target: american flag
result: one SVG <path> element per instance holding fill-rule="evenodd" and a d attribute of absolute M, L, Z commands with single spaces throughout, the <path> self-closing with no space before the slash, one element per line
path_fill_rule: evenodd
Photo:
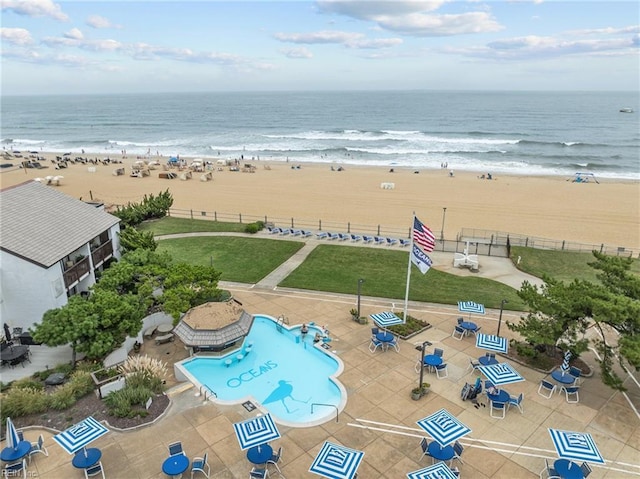
<path fill-rule="evenodd" d="M 423 248 L 426 252 L 430 252 L 434 250 L 435 246 L 435 237 L 432 231 L 426 226 L 416 217 L 414 216 L 413 238 L 414 242 Z"/>

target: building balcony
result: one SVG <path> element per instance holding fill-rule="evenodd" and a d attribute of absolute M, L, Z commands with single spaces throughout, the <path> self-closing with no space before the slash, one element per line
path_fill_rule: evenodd
<path fill-rule="evenodd" d="M 111 240 L 108 240 L 96 248 L 92 250 L 91 255 L 94 268 L 98 267 L 107 260 L 113 256 L 113 245 Z"/>

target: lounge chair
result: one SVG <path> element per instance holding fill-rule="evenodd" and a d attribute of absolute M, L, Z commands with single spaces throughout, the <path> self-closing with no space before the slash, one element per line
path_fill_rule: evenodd
<path fill-rule="evenodd" d="M 209 479 L 210 473 L 210 467 L 207 461 L 208 457 L 208 453 L 205 453 L 203 457 L 194 457 L 191 468 L 191 477 L 193 479 L 194 473 L 198 472 L 202 474 Z"/>
<path fill-rule="evenodd" d="M 405 247 L 405 246 L 409 246 L 411 242 L 409 239 L 399 239 L 400 246 Z"/>
<path fill-rule="evenodd" d="M 382 237 L 376 236 L 374 238 L 375 243 L 379 245 L 382 244 L 384 244 L 386 241 L 386 239 Z"/>
<path fill-rule="evenodd" d="M 286 235 L 290 234 L 291 230 L 287 228 L 286 229 L 282 229 L 280 232 L 281 235 Z"/>
<path fill-rule="evenodd" d="M 355 242 L 359 241 L 363 238 L 359 235 L 351 234 L 350 236 L 352 241 Z"/>
<path fill-rule="evenodd" d="M 339 235 L 336 233 L 328 233 L 328 239 L 332 240 L 339 239 Z"/>
<path fill-rule="evenodd" d="M 278 227 L 273 227 L 275 228 L 272 228 L 268 231 L 272 234 L 280 234 L 282 231 L 282 229 Z"/>
<path fill-rule="evenodd" d="M 305 230 L 301 230 L 301 233 L 303 237 L 308 237 L 312 236 L 313 233 L 311 231 Z"/>
<path fill-rule="evenodd" d="M 338 233 L 338 236 L 341 241 L 345 241 L 350 239 L 350 235 L 348 234 L 346 234 Z"/>
<path fill-rule="evenodd" d="M 320 232 L 316 234 L 317 239 L 324 239 L 329 237 L 329 233 L 325 232 Z"/>
<path fill-rule="evenodd" d="M 393 238 L 386 238 L 386 240 L 387 246 L 391 246 L 396 244 L 398 241 L 397 239 Z"/>
<path fill-rule="evenodd" d="M 292 231 L 291 229 L 291 235 L 294 236 L 300 236 L 302 235 L 302 231 L 297 229 L 293 229 Z"/>
<path fill-rule="evenodd" d="M 372 243 L 374 240 L 375 239 L 371 236 L 364 235 L 363 238 L 363 242 L 366 243 Z"/>

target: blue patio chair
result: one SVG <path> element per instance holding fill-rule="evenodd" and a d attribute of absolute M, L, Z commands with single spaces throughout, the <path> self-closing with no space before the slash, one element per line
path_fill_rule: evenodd
<path fill-rule="evenodd" d="M 435 366 L 436 374 L 438 379 L 448 378 L 448 374 L 447 363 L 443 363 Z"/>
<path fill-rule="evenodd" d="M 420 446 L 422 451 L 422 455 L 420 458 L 421 460 L 424 456 L 428 456 L 429 455 L 428 450 L 428 446 L 429 444 L 427 439 L 423 437 L 420 443 Z"/>
<path fill-rule="evenodd" d="M 494 401 L 490 401 L 490 414 L 491 418 L 504 419 L 506 415 L 506 404 L 501 402 Z M 494 415 L 494 411 L 499 414 Z"/>
<path fill-rule="evenodd" d="M 575 385 L 579 385 L 582 380 L 581 375 L 582 377 L 582 372 L 579 368 L 572 366 L 571 365 L 569 372 L 569 374 L 575 378 L 575 382 L 574 383 Z"/>
<path fill-rule="evenodd" d="M 545 468 L 541 471 L 539 475 L 541 479 L 561 479 L 561 478 L 552 466 L 550 466 L 547 459 L 545 457 Z M 546 474 L 546 478 L 543 477 L 543 474 Z"/>
<path fill-rule="evenodd" d="M 181 442 L 176 442 L 169 444 L 168 448 L 170 457 L 171 456 L 181 454 L 185 454 L 183 450 Z"/>
<path fill-rule="evenodd" d="M 548 399 L 551 398 L 556 389 L 556 385 L 549 382 L 543 379 L 540 383 L 538 391 L 538 394 Z"/>
<path fill-rule="evenodd" d="M 399 345 L 397 341 L 397 337 L 394 336 L 392 340 L 391 341 L 386 343 L 386 348 L 392 347 L 397 351 L 395 352 L 399 352 Z"/>
<path fill-rule="evenodd" d="M 105 479 L 104 471 L 100 460 L 98 463 L 88 468 L 84 469 L 85 477 L 87 479 L 92 476 L 101 475 L 103 479 Z"/>
<path fill-rule="evenodd" d="M 486 380 L 484 385 L 485 391 L 490 390 L 490 389 L 495 387 L 495 386 L 491 381 L 487 380 Z"/>
<path fill-rule="evenodd" d="M 520 411 L 523 415 L 523 411 L 522 402 L 524 398 L 524 393 L 521 393 L 518 397 L 510 396 L 508 404 L 509 408 L 513 405 L 517 407 Z"/>
<path fill-rule="evenodd" d="M 208 453 L 205 453 L 203 457 L 194 457 L 192 464 L 191 471 L 191 479 L 196 472 L 202 473 L 205 477 L 209 478 L 210 474 L 210 467 L 207 460 L 208 458 Z"/>
<path fill-rule="evenodd" d="M 37 442 L 31 444 L 31 448 L 29 452 L 29 463 L 31 463 L 32 457 L 34 455 L 38 453 L 41 453 L 48 457 L 48 452 L 46 448 L 45 446 L 44 448 L 44 439 L 42 434 L 40 434 Z"/>
<path fill-rule="evenodd" d="M 566 396 L 566 401 L 569 403 L 578 403 L 579 401 L 579 386 L 562 386 L 560 391 L 564 391 Z"/>
<path fill-rule="evenodd" d="M 457 320 L 457 324 L 459 325 L 464 322 L 464 318 L 462 317 L 458 317 Z"/>
<path fill-rule="evenodd" d="M 22 461 L 10 464 L 7 465 L 2 471 L 3 477 L 13 477 L 17 478 L 17 477 L 21 476 L 26 479 L 27 475 L 27 470 L 26 461 L 24 458 Z"/>
<path fill-rule="evenodd" d="M 468 369 L 472 370 L 470 372 L 475 371 L 473 370 L 478 370 L 481 365 L 478 361 L 474 361 L 471 357 L 470 360 L 470 364 L 468 368 Z"/>
<path fill-rule="evenodd" d="M 591 474 L 592 470 L 588 463 L 584 462 L 580 465 L 580 466 L 583 476 L 585 479 Z"/>
<path fill-rule="evenodd" d="M 376 335 L 379 333 L 379 328 L 375 327 L 372 327 L 371 330 L 371 334 L 375 336 Z"/>
<path fill-rule="evenodd" d="M 384 347 L 384 343 L 376 338 L 375 336 L 372 336 L 371 341 L 369 346 L 369 350 L 372 354 L 373 353 L 379 348 L 383 348 Z"/>
<path fill-rule="evenodd" d="M 457 460 L 462 464 L 464 463 L 461 458 L 461 456 L 464 450 L 464 447 L 457 441 L 456 440 L 453 446 L 454 452 L 454 456 L 451 461 L 451 467 L 453 464 L 453 460 Z"/>
<path fill-rule="evenodd" d="M 461 327 L 456 325 L 453 330 L 452 335 L 453 338 L 458 340 L 462 340 L 465 335 L 465 330 Z"/>
<path fill-rule="evenodd" d="M 481 327 L 477 327 L 476 329 L 472 331 L 474 335 L 478 336 L 476 335 L 481 331 Z M 495 357 L 495 353 L 493 356 Z"/>
<path fill-rule="evenodd" d="M 268 476 L 268 470 L 265 468 L 259 468 L 253 467 L 251 471 L 250 472 L 250 479 L 266 479 Z"/>
<path fill-rule="evenodd" d="M 20 429 L 16 431 L 19 441 L 24 441 L 24 434 L 23 430 Z"/>
<path fill-rule="evenodd" d="M 434 352 L 433 354 L 437 356 L 442 357 L 444 352 L 443 350 L 438 348 L 434 348 Z"/>
<path fill-rule="evenodd" d="M 277 453 L 273 453 L 271 457 L 267 462 L 267 468 L 269 465 L 273 465 L 276 469 L 277 470 L 279 475 L 282 476 L 282 474 L 278 465 L 278 463 L 282 458 L 282 447 L 279 447 Z"/>

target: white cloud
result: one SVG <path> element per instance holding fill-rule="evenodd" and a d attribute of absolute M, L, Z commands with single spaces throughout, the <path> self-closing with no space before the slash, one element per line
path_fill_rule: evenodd
<path fill-rule="evenodd" d="M 296 47 L 298 48 L 282 49 L 279 51 L 287 57 L 293 59 L 309 59 L 314 57 L 311 51 L 304 47 Z"/>
<path fill-rule="evenodd" d="M 321 31 L 317 32 L 284 34 L 286 33 L 277 33 L 273 36 L 279 40 L 284 42 L 300 44 L 339 44 L 348 48 L 361 49 L 376 49 L 393 47 L 402 43 L 402 40 L 397 38 L 375 39 L 367 39 L 364 34 L 339 31 Z"/>
<path fill-rule="evenodd" d="M 5 41 L 11 44 L 20 46 L 29 45 L 33 43 L 33 39 L 29 31 L 25 29 L 21 28 L 0 28 L 0 38 Z"/>
<path fill-rule="evenodd" d="M 63 13 L 60 5 L 54 3 L 50 0 L 2 0 L 2 10 L 9 10 L 19 15 L 23 15 L 31 17 L 50 17 L 56 20 L 63 21 L 68 21 L 69 19 L 67 15 Z"/>
<path fill-rule="evenodd" d="M 76 40 L 82 40 L 84 37 L 83 33 L 78 29 L 74 28 L 63 34 L 65 38 Z"/>
<path fill-rule="evenodd" d="M 120 29 L 123 27 L 120 25 L 114 24 L 108 19 L 104 17 L 97 15 L 92 15 L 87 18 L 85 23 L 89 26 L 96 29 Z"/>
<path fill-rule="evenodd" d="M 404 15 L 417 12 L 434 11 L 441 7 L 447 0 L 420 1 L 416 0 L 395 0 L 391 1 L 387 0 L 378 1 L 360 0 L 319 0 L 317 3 L 319 10 L 326 13 L 335 13 L 362 20 L 372 20 L 381 15 Z"/>

